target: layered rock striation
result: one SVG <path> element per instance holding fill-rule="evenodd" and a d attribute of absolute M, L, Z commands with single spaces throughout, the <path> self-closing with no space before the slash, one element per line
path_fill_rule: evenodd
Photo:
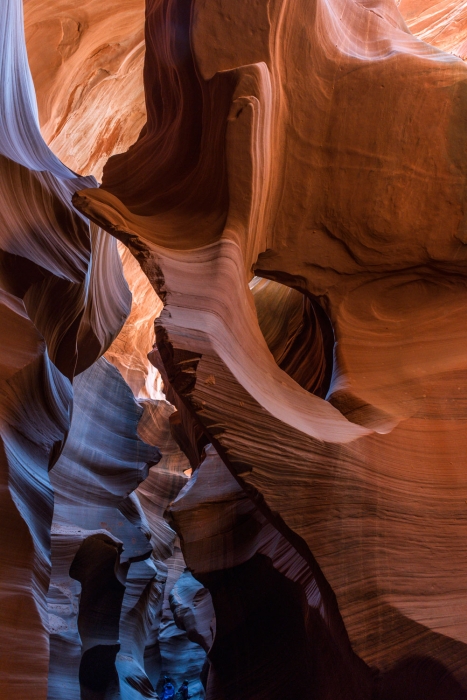
<path fill-rule="evenodd" d="M 462 316 L 465 300 L 465 65 L 461 60 L 414 38 L 393 2 L 239 2 L 235 12 L 222 0 L 188 3 L 151 0 L 147 4 L 145 82 L 148 123 L 135 145 L 105 165 L 102 188 L 77 193 L 75 205 L 127 245 L 166 305 L 156 324 L 158 351 L 179 412 L 186 413 L 217 452 L 241 488 L 312 570 L 316 561 L 325 583 L 337 598 L 336 614 L 325 616 L 330 636 L 348 635 L 353 650 L 372 672 L 360 686 L 360 696 L 394 697 L 409 690 L 412 697 L 463 697 L 467 690 L 467 649 L 462 604 L 467 560 L 463 552 L 466 492 L 462 441 L 466 368 Z M 263 331 L 249 284 L 253 273 L 294 289 L 312 303 L 316 313 L 306 321 L 314 338 L 322 338 L 311 353 L 319 377 L 332 365 L 329 389 L 322 381 L 303 386 L 291 363 L 278 364 L 271 329 Z M 218 697 L 240 697 L 219 673 Z M 243 697 L 260 697 L 245 666 Z M 335 342 L 332 357 L 323 348 L 331 326 Z M 268 690 L 268 697 L 282 697 L 280 690 Z"/>
<path fill-rule="evenodd" d="M 33 86 L 26 56 L 21 1 L 8 0 L 0 17 L 2 93 L 0 115 L 1 219 L 1 361 L 2 527 L 0 610 L 2 635 L 0 695 L 14 700 L 27 698 L 129 698 L 154 697 L 159 674 L 150 680 L 145 670 L 147 645 L 159 665 L 160 650 L 151 651 L 158 640 L 164 602 L 169 596 L 167 565 L 160 560 L 171 557 L 176 534 L 168 527 L 161 547 L 158 537 L 151 543 L 152 532 L 134 491 L 161 457 L 151 438 L 160 438 L 151 409 L 139 405 L 118 370 L 101 357 L 107 351 L 125 373 L 129 355 L 142 358 L 131 362 L 129 381 L 137 396 L 159 396 L 156 371 L 144 356 L 154 339 L 147 318 L 157 316 L 159 299 L 151 309 L 135 320 L 148 291 L 129 276 L 134 292 L 134 309 L 115 241 L 74 208 L 70 198 L 78 188 L 97 184 L 93 177 L 82 178 L 62 164 L 42 140 Z M 146 444 L 136 435 L 143 413 L 151 418 L 145 421 Z M 183 631 L 178 630 L 178 646 L 182 650 L 193 646 Z M 198 677 L 205 653 L 192 662 L 192 677 Z M 180 464 L 181 479 L 188 464 L 186 458 Z M 112 345 L 124 325 L 123 335 Z"/>
<path fill-rule="evenodd" d="M 33 88 L 26 55 L 21 1 L 6 0 L 0 19 L 0 70 L 2 81 L 0 116 L 1 280 L 2 347 L 1 354 L 1 453 L 2 545 L 0 587 L 2 637 L 0 695 L 11 698 L 46 697 L 49 659 L 48 617 L 46 597 L 50 575 L 50 537 L 53 507 L 53 493 L 48 473 L 57 461 L 70 428 L 73 395 L 72 380 L 77 371 L 85 370 L 105 351 L 119 331 L 129 311 L 130 297 L 114 242 L 73 208 L 70 198 L 77 187 L 97 184 L 93 178 L 82 179 L 63 165 L 47 147 L 40 134 Z"/>
<path fill-rule="evenodd" d="M 433 2 L 429 0 L 400 0 L 397 5 L 411 32 L 424 41 L 465 60 L 467 56 L 467 6 L 465 2 L 454 2 L 450 1 L 444 2 Z"/>
<path fill-rule="evenodd" d="M 126 150 L 136 139 L 145 122 L 145 112 L 142 73 L 144 54 L 144 0 L 121 0 L 112 4 L 111 13 L 107 6 L 94 0 L 24 0 L 24 15 L 29 59 L 38 97 L 38 107 L 42 132 L 46 141 L 62 161 L 78 172 L 87 174 L 91 173 L 100 180 L 103 166 L 109 156 Z"/>

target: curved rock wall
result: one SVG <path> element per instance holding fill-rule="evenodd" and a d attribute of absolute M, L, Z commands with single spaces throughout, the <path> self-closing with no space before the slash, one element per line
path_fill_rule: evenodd
<path fill-rule="evenodd" d="M 45 139 L 54 152 L 70 167 L 77 172 L 94 175 L 100 180 L 103 165 L 109 156 L 125 150 L 137 137 L 146 120 L 142 79 L 144 52 L 144 0 L 121 0 L 112 3 L 111 9 L 96 0 L 24 0 L 25 26 L 29 58 L 37 92 L 41 127 Z"/>
<path fill-rule="evenodd" d="M 467 691 L 467 642 L 462 605 L 467 561 L 463 549 L 466 493 L 462 442 L 466 367 L 462 317 L 465 300 L 465 63 L 412 37 L 393 1 L 238 2 L 235 14 L 224 0 L 187 3 L 165 0 L 149 0 L 147 8 L 145 81 L 148 126 L 135 145 L 106 164 L 101 190 L 84 190 L 73 199 L 78 207 L 128 246 L 166 305 L 156 324 L 159 355 L 179 411 L 189 412 L 247 495 L 312 569 L 315 560 L 334 594 L 354 652 L 374 670 L 374 691 L 381 697 L 425 697 L 428 685 L 418 680 L 425 675 L 439 697 L 463 697 Z M 260 328 L 248 283 L 253 273 L 302 291 L 320 303 L 332 325 L 336 341 L 333 375 L 326 397 L 311 394 L 278 366 Z M 217 697 L 240 694 L 218 680 Z M 258 697 L 249 684 L 243 697 Z"/>
<path fill-rule="evenodd" d="M 127 637 L 138 639 L 143 631 L 137 621 L 137 611 L 151 623 L 156 608 L 151 595 L 157 576 L 157 567 L 148 559 L 152 553 L 149 529 L 138 502 L 131 495 L 141 481 L 147 477 L 148 464 L 160 461 L 158 450 L 144 443 L 137 437 L 137 425 L 143 412 L 117 370 L 102 358 L 75 380 L 72 426 L 64 449 L 51 474 L 55 502 L 52 530 L 53 569 L 49 593 L 49 610 L 53 616 L 51 662 L 49 680 L 49 700 L 63 697 L 64 685 L 69 685 L 70 698 L 92 697 L 92 692 L 108 692 L 107 684 L 118 683 L 114 664 L 117 650 L 127 657 L 124 679 L 136 678 L 139 683 L 145 679 L 143 662 L 144 638 L 139 658 Z M 77 660 L 71 669 L 65 661 L 67 652 Z M 77 649 L 71 650 L 70 634 Z M 59 614 L 65 608 L 66 618 Z M 70 615 L 70 608 L 77 616 Z"/>
<path fill-rule="evenodd" d="M 87 368 L 106 350 L 120 329 L 129 311 L 130 298 L 114 243 L 73 208 L 70 197 L 77 187 L 95 185 L 94 178 L 79 178 L 64 166 L 47 147 L 39 131 L 34 93 L 26 55 L 21 1 L 5 0 L 0 18 L 0 69 L 2 84 L 0 112 L 1 224 L 0 244 L 2 337 L 1 360 L 1 464 L 2 534 L 0 611 L 2 634 L 0 694 L 13 700 L 28 697 L 46 698 L 49 657 L 48 620 L 46 596 L 50 577 L 50 536 L 54 496 L 47 471 L 56 463 L 70 427 L 73 394 L 72 381 L 75 371 Z"/>
<path fill-rule="evenodd" d="M 397 5 L 411 32 L 424 41 L 465 60 L 467 56 L 467 4 L 461 0 L 457 1 L 434 2 L 430 0 L 400 0 Z"/>
<path fill-rule="evenodd" d="M 158 629 L 153 630 L 145 651 L 145 667 L 153 685 L 161 694 L 163 690 L 163 678 L 166 674 L 178 688 L 185 679 L 189 682 L 190 693 L 195 700 L 205 697 L 200 679 L 205 660 L 207 648 L 200 637 L 191 633 L 192 628 L 202 623 L 204 611 L 192 610 L 191 623 L 185 623 L 189 610 L 191 598 L 200 587 L 189 574 L 175 531 L 167 521 L 166 512 L 169 505 L 187 484 L 190 464 L 171 434 L 171 418 L 175 415 L 173 406 L 165 400 L 143 400 L 144 412 L 138 427 L 139 435 L 147 442 L 160 446 L 162 460 L 150 468 L 148 478 L 138 487 L 137 495 L 148 522 L 152 536 L 153 557 L 167 569 Z"/>
<path fill-rule="evenodd" d="M 466 478 L 463 470 L 466 379 L 464 324 L 466 237 L 465 204 L 465 9 L 463 3 L 378 0 L 250 1 L 204 0 L 147 0 L 145 22 L 143 0 L 113 3 L 112 13 L 97 0 L 24 0 L 25 26 L 38 106 L 26 56 L 21 0 L 5 0 L 0 20 L 0 218 L 0 285 L 2 329 L 0 400 L 2 543 L 0 559 L 1 695 L 16 700 L 138 700 L 161 696 L 166 674 L 177 688 L 186 678 L 192 697 L 213 700 L 272 700 L 295 696 L 317 700 L 460 700 L 467 697 L 467 636 L 464 611 Z M 115 238 L 133 297 L 132 310 Z"/>

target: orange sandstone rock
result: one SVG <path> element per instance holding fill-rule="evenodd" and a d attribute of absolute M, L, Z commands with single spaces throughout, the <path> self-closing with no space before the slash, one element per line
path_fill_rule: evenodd
<path fill-rule="evenodd" d="M 137 137 L 145 122 L 145 113 L 142 74 L 144 51 L 144 0 L 121 0 L 110 7 L 97 0 L 24 0 L 25 26 L 29 60 L 38 98 L 39 115 L 44 138 L 55 153 L 72 169 L 83 174 L 93 174 L 100 180 L 103 165 L 109 156 L 127 149 Z"/>
<path fill-rule="evenodd" d="M 467 417 L 465 339 L 466 185 L 465 136 L 467 68 L 461 60 L 413 38 L 394 3 L 344 0 L 237 2 L 235 14 L 226 0 L 171 1 L 149 0 L 147 9 L 145 83 L 148 123 L 135 145 L 106 164 L 102 188 L 82 190 L 75 198 L 76 207 L 126 243 L 166 305 L 157 323 L 158 348 L 171 388 L 201 427 L 243 489 L 306 560 L 314 556 L 335 595 L 353 650 L 379 673 L 379 697 L 394 697 L 410 688 L 410 697 L 424 697 L 435 688 L 439 698 L 463 697 L 467 690 L 467 630 L 462 610 L 467 566 L 464 550 L 467 491 L 462 437 Z M 327 315 L 335 334 L 333 375 L 326 398 L 310 393 L 278 366 L 260 328 L 249 283 L 253 272 L 307 294 Z"/>

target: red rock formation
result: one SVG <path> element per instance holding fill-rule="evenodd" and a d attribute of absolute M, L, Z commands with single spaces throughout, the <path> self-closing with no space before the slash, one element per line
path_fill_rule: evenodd
<path fill-rule="evenodd" d="M 225 0 L 184 3 L 173 0 L 149 0 L 147 8 L 145 82 L 149 123 L 132 149 L 106 164 L 102 189 L 81 191 L 74 201 L 83 212 L 126 243 L 166 305 L 157 323 L 157 342 L 164 370 L 180 406 L 195 419 L 245 492 L 312 570 L 315 559 L 334 593 L 355 653 L 379 672 L 378 697 L 464 697 L 467 692 L 467 638 L 462 610 L 467 563 L 464 550 L 467 485 L 463 468 L 466 370 L 462 316 L 465 303 L 465 90 L 467 70 L 463 62 L 413 38 L 392 1 L 237 2 L 235 14 Z M 304 293 L 331 321 L 336 340 L 333 375 L 326 399 L 309 392 L 278 366 L 261 330 L 248 283 L 253 272 Z M 220 681 L 217 697 L 239 697 L 240 690 Z M 262 697 L 245 671 L 246 697 Z M 336 635 L 336 618 L 325 620 L 331 636 Z M 283 696 L 271 689 L 268 698 Z"/>
<path fill-rule="evenodd" d="M 213 448 L 208 446 L 204 461 L 170 508 L 170 514 L 181 537 L 186 560 L 193 573 L 211 592 L 215 614 L 215 635 L 211 642 L 208 632 L 212 626 L 211 607 L 198 609 L 195 628 L 207 647 L 212 670 L 208 680 L 206 698 L 267 697 L 335 697 L 358 698 L 370 697 L 372 679 L 370 670 L 353 655 L 332 594 L 315 562 L 307 562 L 260 511 L 228 471 Z"/>

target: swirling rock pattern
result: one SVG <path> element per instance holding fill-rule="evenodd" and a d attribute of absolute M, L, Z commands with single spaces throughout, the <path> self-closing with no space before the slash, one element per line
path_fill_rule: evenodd
<path fill-rule="evenodd" d="M 454 54 L 465 60 L 467 56 L 467 4 L 462 1 L 433 2 L 429 0 L 400 0 L 397 5 L 411 32 L 423 40 L 443 50 Z"/>
<path fill-rule="evenodd" d="M 121 0 L 112 4 L 112 12 L 98 0 L 24 0 L 25 26 L 29 59 L 38 96 L 38 106 L 42 131 L 47 142 L 56 154 L 72 169 L 81 173 L 91 173 L 100 180 L 103 165 L 110 155 L 126 150 L 136 139 L 146 120 L 142 76 L 144 50 L 144 0 Z"/>
<path fill-rule="evenodd" d="M 153 686 L 162 692 L 164 675 L 169 676 L 178 688 L 185 678 L 190 683 L 190 693 L 194 700 L 200 700 L 204 697 L 200 677 L 205 661 L 207 648 L 199 637 L 191 633 L 192 628 L 202 624 L 203 611 L 193 611 L 191 625 L 184 624 L 185 616 L 180 610 L 189 606 L 193 588 L 196 584 L 186 571 L 186 563 L 181 551 L 176 533 L 167 521 L 165 514 L 168 507 L 187 483 L 190 463 L 171 434 L 171 419 L 175 414 L 175 408 L 165 400 L 146 400 L 142 402 L 144 412 L 138 427 L 139 434 L 145 441 L 160 446 L 162 459 L 150 468 L 148 478 L 138 487 L 137 495 L 147 519 L 152 537 L 153 555 L 160 569 L 160 560 L 166 568 L 166 576 L 160 613 L 159 626 L 152 630 L 152 639 L 148 640 L 145 657 L 145 665 Z M 191 579 L 192 586 L 183 586 L 182 580 Z M 174 595 L 178 602 L 178 609 L 174 602 Z"/>
<path fill-rule="evenodd" d="M 74 686 L 70 697 L 92 696 L 92 692 L 108 693 L 113 681 L 118 686 L 118 675 L 114 665 L 117 650 L 125 660 L 122 683 L 149 683 L 144 671 L 144 642 L 157 611 L 160 576 L 154 563 L 146 561 L 152 553 L 149 528 L 137 499 L 131 494 L 147 475 L 149 464 L 160 460 L 159 450 L 142 442 L 136 433 L 142 411 L 117 369 L 102 358 L 75 379 L 74 407 L 71 429 L 64 449 L 51 474 L 55 497 L 52 543 L 54 562 L 49 590 L 49 609 L 55 617 L 54 641 L 49 680 L 49 700 L 62 697 L 64 685 Z M 68 603 L 78 614 L 71 617 L 69 607 L 61 625 L 57 625 L 59 598 L 69 590 L 73 595 Z M 70 626 L 77 649 L 78 669 L 63 662 L 70 647 Z M 69 618 L 78 626 L 76 631 L 68 622 Z"/>
<path fill-rule="evenodd" d="M 203 582 L 212 595 L 214 611 L 203 590 L 194 595 L 191 610 L 185 611 L 184 620 L 207 650 L 212 670 L 208 678 L 207 698 L 264 697 L 371 697 L 371 672 L 352 653 L 332 594 L 315 562 L 310 566 L 299 553 L 264 516 L 229 472 L 212 446 L 207 446 L 205 460 L 170 507 L 170 514 L 181 537 L 185 559 L 197 579 Z"/>
<path fill-rule="evenodd" d="M 129 310 L 129 294 L 114 243 L 73 208 L 70 197 L 77 187 L 96 184 L 93 178 L 78 178 L 48 148 L 40 134 L 34 92 L 26 55 L 21 1 L 5 0 L 0 17 L 0 73 L 2 77 L 0 113 L 1 225 L 0 244 L 2 336 L 0 405 L 1 425 L 1 483 L 2 533 L 0 601 L 1 647 L 0 695 L 14 700 L 27 697 L 46 698 L 49 657 L 48 613 L 46 597 L 50 575 L 50 534 L 52 522 L 53 494 L 47 471 L 57 460 L 70 427 L 73 391 L 71 382 L 76 371 L 84 370 L 104 352 L 118 333 Z"/>
<path fill-rule="evenodd" d="M 264 516 L 301 556 L 311 572 L 316 560 L 326 583 L 333 592 L 354 652 L 375 671 L 371 681 L 376 697 L 459 698 L 467 695 L 467 637 L 463 604 L 467 566 L 464 544 L 467 485 L 463 469 L 466 375 L 463 311 L 466 302 L 465 133 L 467 69 L 463 61 L 414 38 L 392 1 L 238 2 L 234 14 L 227 0 L 147 0 L 145 84 L 148 118 L 146 129 L 128 153 L 112 158 L 104 169 L 103 188 L 82 190 L 73 200 L 78 208 L 127 244 L 166 306 L 156 324 L 158 349 L 164 372 L 178 403 L 202 429 L 235 479 Z M 248 284 L 253 273 L 295 289 L 322 306 L 335 335 L 333 374 L 325 397 L 281 369 L 262 331 Z M 212 669 L 219 697 L 261 698 L 245 669 L 243 693 L 223 678 L 220 659 Z M 331 636 L 338 633 L 338 615 L 325 618 Z M 280 681 L 267 697 L 282 697 Z M 347 670 L 349 680 L 360 661 Z"/>
<path fill-rule="evenodd" d="M 21 0 L 4 0 L 0 17 L 0 331 L 0 415 L 2 531 L 0 561 L 0 696 L 13 700 L 126 700 L 157 699 L 165 672 L 177 686 L 186 678 L 193 698 L 216 700 L 273 700 L 295 695 L 316 700 L 460 700 L 467 697 L 466 576 L 465 534 L 467 491 L 463 443 L 467 414 L 464 315 L 466 284 L 465 44 L 467 23 L 464 3 L 393 0 L 256 0 L 199 0 L 147 0 L 145 33 L 143 0 L 113 3 L 112 12 L 97 0 L 24 0 L 26 32 L 38 106 L 26 57 Z M 105 166 L 103 187 L 75 172 L 100 174 L 108 156 L 129 149 Z M 128 246 L 120 255 L 133 296 L 132 311 L 116 243 L 100 225 Z"/>
<path fill-rule="evenodd" d="M 116 368 L 102 358 L 75 379 L 74 409 L 71 429 L 64 449 L 51 474 L 55 497 L 52 543 L 53 569 L 48 599 L 52 647 L 49 677 L 48 700 L 60 700 L 65 688 L 70 698 L 116 697 L 127 700 L 156 697 L 161 675 L 167 673 L 180 684 L 185 677 L 190 679 L 192 698 L 203 697 L 199 678 L 206 656 L 197 639 L 192 642 L 184 627 L 177 626 L 169 603 L 171 590 L 186 567 L 173 531 L 163 517 L 164 510 L 186 482 L 189 463 L 170 436 L 169 417 L 175 409 L 165 401 L 144 400 L 140 405 Z M 161 445 L 162 455 L 152 444 Z"/>
<path fill-rule="evenodd" d="M 77 189 L 97 185 L 94 177 L 79 177 L 51 152 L 40 134 L 36 101 L 25 49 L 21 0 L 5 0 L 0 17 L 0 71 L 3 86 L 0 101 L 0 194 L 1 206 L 0 263 L 0 307 L 2 342 L 0 353 L 0 408 L 2 539 L 0 559 L 1 697 L 80 700 L 112 695 L 127 700 L 158 697 L 146 672 L 156 640 L 163 658 L 171 644 L 184 658 L 190 677 L 198 678 L 206 653 L 175 625 L 168 601 L 170 589 L 185 566 L 170 526 L 154 534 L 134 491 L 160 457 L 158 450 L 137 437 L 137 425 L 145 412 L 142 428 L 158 441 L 156 411 L 136 403 L 132 391 L 115 368 L 99 356 L 106 352 L 125 370 L 136 396 L 159 397 L 156 370 L 143 355 L 152 345 L 154 332 L 149 327 L 161 306 L 151 287 L 131 279 L 135 303 L 116 351 L 109 350 L 129 314 L 131 297 L 114 240 L 75 209 L 70 198 Z M 117 114 L 111 114 L 123 131 L 121 139 L 114 134 L 90 152 L 88 141 L 110 127 L 102 116 L 80 134 L 74 129 L 80 105 L 92 103 L 92 92 L 99 80 L 77 92 L 57 127 L 57 113 L 64 109 L 60 100 L 96 45 L 88 41 L 86 21 L 77 23 L 79 36 L 75 42 L 71 9 L 88 17 L 85 8 L 64 4 L 59 9 L 62 38 L 58 49 L 65 63 L 77 54 L 68 84 L 60 67 L 40 93 L 55 102 L 43 125 L 48 138 L 62 156 L 60 145 L 72 133 L 79 138 L 66 159 L 73 168 L 90 167 L 96 172 L 108 153 L 127 146 L 132 137 Z M 132 37 L 123 7 L 116 34 L 129 40 L 108 49 L 96 62 L 111 60 L 131 103 L 142 93 L 137 70 L 142 54 L 141 32 Z M 37 58 L 51 36 L 54 22 L 50 14 L 41 27 L 34 25 L 34 12 L 47 10 L 43 3 L 29 2 L 26 8 L 33 67 L 38 68 Z M 189 463 L 178 448 L 167 447 L 165 465 L 175 473 L 166 480 L 181 489 Z M 162 511 L 178 491 L 171 485 L 158 501 Z M 153 556 L 160 552 L 175 563 L 167 566 Z M 164 415 L 163 435 L 168 432 L 171 407 Z M 129 111 L 134 131 L 142 116 Z M 41 116 L 52 106 L 41 100 Z M 129 15 L 138 26 L 136 5 Z M 172 667 L 178 662 L 172 651 Z"/>

